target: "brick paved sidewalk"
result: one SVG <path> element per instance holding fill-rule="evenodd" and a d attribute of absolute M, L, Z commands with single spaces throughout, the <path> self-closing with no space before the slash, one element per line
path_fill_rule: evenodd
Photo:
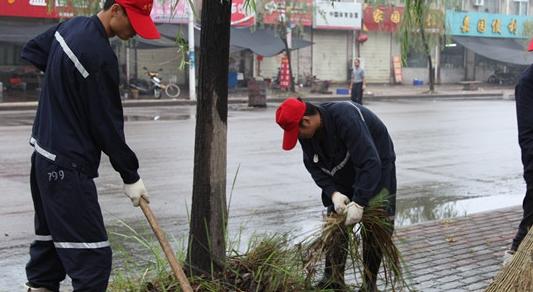
<path fill-rule="evenodd" d="M 510 244 L 522 215 L 522 208 L 514 207 L 476 214 L 465 217 L 423 223 L 397 229 L 396 233 L 398 245 L 401 251 L 410 274 L 408 277 L 414 288 L 419 291 L 483 291 L 500 269 L 503 254 Z"/>

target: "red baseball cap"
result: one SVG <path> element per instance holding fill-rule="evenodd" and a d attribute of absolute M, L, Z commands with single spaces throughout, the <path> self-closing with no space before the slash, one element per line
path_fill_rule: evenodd
<path fill-rule="evenodd" d="M 276 112 L 276 121 L 278 124 L 284 131 L 282 148 L 285 150 L 290 150 L 294 148 L 297 142 L 299 133 L 299 124 L 303 117 L 306 110 L 306 104 L 302 101 L 298 99 L 294 98 L 289 98 L 282 103 L 278 108 Z"/>
<path fill-rule="evenodd" d="M 529 44 L 528 49 L 528 51 L 533 51 L 533 39 L 532 39 Z"/>
<path fill-rule="evenodd" d="M 126 11 L 129 20 L 133 28 L 137 34 L 143 38 L 148 39 L 159 39 L 160 35 L 150 15 L 152 8 L 153 4 L 153 0 L 115 0 L 115 3 L 121 5 Z"/>

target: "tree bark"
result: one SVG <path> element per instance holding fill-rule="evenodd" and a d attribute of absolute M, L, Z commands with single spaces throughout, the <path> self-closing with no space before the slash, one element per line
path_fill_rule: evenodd
<path fill-rule="evenodd" d="M 430 51 L 428 42 L 426 38 L 424 26 L 424 22 L 421 15 L 418 16 L 422 19 L 419 19 L 420 29 L 421 36 L 424 48 L 424 53 L 425 53 L 428 60 L 429 70 L 429 89 L 432 94 L 434 91 L 434 87 L 435 79 L 432 61 L 431 57 L 431 53 Z"/>
<path fill-rule="evenodd" d="M 226 175 L 228 91 L 228 74 L 231 4 L 231 0 L 210 0 L 202 2 L 201 41 L 199 61 L 198 97 L 197 104 L 194 164 L 193 190 L 188 254 L 187 258 L 191 274 L 200 275 L 207 275 L 221 271 L 223 267 L 225 258 L 225 233 L 227 220 L 226 199 Z"/>

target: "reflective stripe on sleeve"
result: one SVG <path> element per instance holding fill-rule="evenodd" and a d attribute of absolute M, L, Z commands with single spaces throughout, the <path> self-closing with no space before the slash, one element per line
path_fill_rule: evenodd
<path fill-rule="evenodd" d="M 74 64 L 75 66 L 83 77 L 86 78 L 90 75 L 67 44 L 61 35 L 57 30 L 55 33 L 55 37 L 61 46 L 63 50 Z"/>
<path fill-rule="evenodd" d="M 40 147 L 37 142 L 36 139 L 32 138 L 30 140 L 30 144 L 34 147 L 35 151 L 41 155 L 52 161 L 55 161 L 56 159 L 56 155 L 55 155 Z"/>

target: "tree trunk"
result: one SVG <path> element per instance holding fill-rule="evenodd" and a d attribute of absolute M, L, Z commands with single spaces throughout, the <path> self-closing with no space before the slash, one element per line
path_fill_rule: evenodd
<path fill-rule="evenodd" d="M 190 270 L 195 275 L 206 275 L 222 270 L 225 258 L 225 233 L 227 220 L 226 199 L 226 170 L 227 136 L 228 69 L 229 55 L 231 0 L 219 0 L 217 1 L 202 1 L 201 41 L 199 61 L 199 88 L 197 105 L 194 164 L 193 191 L 188 254 L 187 258 Z"/>
<path fill-rule="evenodd" d="M 424 53 L 425 53 L 428 60 L 429 70 L 429 89 L 432 94 L 434 91 L 434 87 L 435 79 L 432 61 L 431 58 L 431 53 L 429 47 L 428 41 L 426 38 L 423 19 L 422 20 L 422 15 L 419 15 L 420 19 L 419 18 L 420 30 L 421 36 L 424 48 Z"/>
<path fill-rule="evenodd" d="M 429 89 L 432 94 L 435 90 L 434 89 L 435 80 L 434 71 L 432 63 L 431 56 L 430 54 L 427 55 L 429 67 L 428 69 L 429 71 Z"/>
<path fill-rule="evenodd" d="M 486 292 L 512 291 L 523 292 L 533 291 L 533 228 L 530 228 L 528 233 L 521 243 L 518 249 L 512 259 L 511 262 L 504 266 L 500 272 L 496 276 L 493 281 L 486 290 Z"/>

